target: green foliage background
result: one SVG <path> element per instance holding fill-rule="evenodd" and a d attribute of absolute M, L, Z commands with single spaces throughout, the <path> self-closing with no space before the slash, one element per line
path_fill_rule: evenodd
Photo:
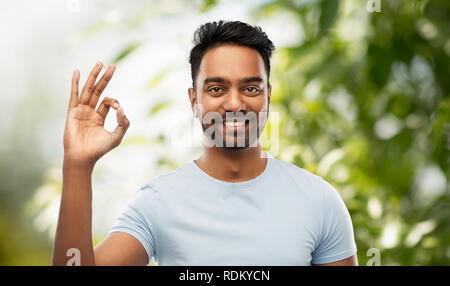
<path fill-rule="evenodd" d="M 344 198 L 352 216 L 357 241 L 359 262 L 367 261 L 366 253 L 369 248 L 375 247 L 381 250 L 382 264 L 427 265 L 449 264 L 450 215 L 448 182 L 443 193 L 428 200 L 417 191 L 416 174 L 423 168 L 430 165 L 440 169 L 449 182 L 449 133 L 450 104 L 449 91 L 450 59 L 448 51 L 450 19 L 450 3 L 445 1 L 382 1 L 382 12 L 369 14 L 366 24 L 369 31 L 357 44 L 344 42 L 336 33 L 335 25 L 344 19 L 338 1 L 314 1 L 299 7 L 288 1 L 280 1 L 266 5 L 262 12 L 269 12 L 273 9 L 288 9 L 296 12 L 305 29 L 306 41 L 300 45 L 289 47 L 279 51 L 283 59 L 274 72 L 276 89 L 274 101 L 283 117 L 283 145 L 281 151 L 295 147 L 291 157 L 293 162 L 314 172 L 318 171 L 321 160 L 331 152 L 338 151 L 341 155 L 323 175 L 339 190 L 350 190 L 350 194 Z M 381 118 L 394 118 L 400 129 L 394 136 L 388 138 L 376 136 L 376 127 Z M 389 224 L 398 226 L 398 243 L 389 248 L 384 248 L 381 239 L 384 227 Z M 406 243 L 408 235 L 418 224 L 426 220 L 436 226 L 414 243 Z M 305 98 L 305 87 L 312 81 L 317 81 L 320 91 L 314 99 Z M 368 211 L 368 204 L 372 198 L 381 203 L 382 212 L 374 217 Z M 331 104 L 332 97 L 345 93 L 345 104 L 334 109 Z M 425 27 L 433 27 L 433 32 L 427 31 Z M 320 16 L 307 17 L 315 13 Z"/>
<path fill-rule="evenodd" d="M 353 221 L 360 265 L 365 265 L 368 260 L 367 251 L 371 248 L 381 249 L 381 265 L 450 265 L 450 205 L 449 201 L 450 100 L 450 2 L 445 0 L 381 1 L 382 12 L 369 13 L 366 9 L 366 1 L 349 1 L 320 0 L 298 1 L 279 0 L 262 2 L 256 6 L 251 16 L 254 20 L 275 15 L 281 11 L 294 14 L 303 32 L 303 40 L 295 45 L 278 48 L 273 58 L 271 80 L 273 87 L 270 109 L 280 113 L 280 133 L 277 157 L 295 164 L 321 176 L 334 185 L 344 199 Z M 7 163 L 2 162 L 1 166 L 1 187 L 5 194 L 0 203 L 0 265 L 30 265 L 49 264 L 51 253 L 51 241 L 31 225 L 30 218 L 25 215 L 27 202 L 37 201 L 35 196 L 16 197 L 12 192 Z M 44 186 L 52 186 L 56 197 L 61 185 L 60 178 L 48 171 L 44 173 L 26 173 L 19 185 L 26 189 L 37 188 L 42 177 Z M 168 142 L 164 135 L 156 138 L 128 138 L 123 144 L 165 147 Z M 140 43 L 131 42 L 115 58 L 114 62 L 124 61 L 139 48 Z M 175 159 L 168 154 L 161 154 L 158 163 L 168 169 L 179 167 Z M 218 6 L 220 2 L 207 0 L 196 4 L 200 12 L 206 12 Z M 130 25 L 130 29 L 136 29 L 146 21 L 146 14 L 140 10 Z M 172 102 L 164 101 L 149 108 L 150 117 L 169 107 Z M 156 85 L 164 76 L 164 70 L 148 82 L 150 86 Z M 87 29 L 88 34 L 101 28 L 95 25 Z M 266 149 L 273 147 L 268 140 Z"/>

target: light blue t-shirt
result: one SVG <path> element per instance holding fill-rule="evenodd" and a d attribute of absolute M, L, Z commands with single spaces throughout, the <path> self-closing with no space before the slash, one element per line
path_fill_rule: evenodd
<path fill-rule="evenodd" d="M 304 169 L 277 159 L 268 154 L 267 164 L 263 172 L 257 177 L 248 181 L 233 183 L 215 179 L 201 170 L 193 160 L 182 167 L 153 179 L 137 191 L 133 199 L 116 221 L 110 232 L 118 231 L 127 233 L 135 237 L 145 247 L 149 260 L 153 257 L 157 265 L 255 265 L 306 265 L 327 263 L 341 260 L 357 253 L 350 215 L 338 192 L 328 182 Z"/>

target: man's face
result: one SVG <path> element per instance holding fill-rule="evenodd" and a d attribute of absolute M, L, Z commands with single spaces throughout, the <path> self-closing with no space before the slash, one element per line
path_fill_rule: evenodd
<path fill-rule="evenodd" d="M 233 149 L 244 149 L 250 146 L 256 146 L 256 142 L 264 128 L 267 119 L 270 101 L 271 89 L 268 85 L 268 81 L 263 59 L 257 50 L 237 45 L 224 44 L 209 50 L 203 55 L 196 81 L 196 90 L 189 88 L 189 96 L 194 115 L 199 117 L 205 135 L 215 140 L 214 146 Z M 218 131 L 222 133 L 222 138 L 218 137 Z M 211 130 L 215 130 L 214 134 L 211 136 Z M 217 142 L 222 142 L 221 146 L 218 146 Z"/>

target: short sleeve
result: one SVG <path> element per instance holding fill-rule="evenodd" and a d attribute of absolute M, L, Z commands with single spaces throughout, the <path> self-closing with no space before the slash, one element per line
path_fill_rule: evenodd
<path fill-rule="evenodd" d="M 138 190 L 131 201 L 116 219 L 114 224 L 109 233 L 116 232 L 122 232 L 130 234 L 138 240 L 146 250 L 148 257 L 147 265 L 153 256 L 155 256 L 155 248 L 154 231 L 152 223 L 152 218 L 150 217 L 151 211 L 151 199 L 148 195 L 149 185 L 145 185 Z"/>
<path fill-rule="evenodd" d="M 334 187 L 323 179 L 320 178 L 323 184 L 324 189 L 322 201 L 322 206 L 320 235 L 315 249 L 312 255 L 312 264 L 321 264 L 335 262 L 349 257 L 355 254 L 357 250 L 356 246 L 351 218 L 347 208 L 340 195 Z"/>

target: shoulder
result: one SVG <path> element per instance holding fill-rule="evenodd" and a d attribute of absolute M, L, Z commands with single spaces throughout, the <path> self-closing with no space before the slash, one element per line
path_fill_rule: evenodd
<path fill-rule="evenodd" d="M 139 187 L 138 193 L 147 194 L 158 194 L 162 190 L 175 187 L 179 185 L 182 185 L 187 181 L 185 180 L 191 176 L 190 170 L 190 166 L 191 162 L 184 165 L 169 172 L 160 175 L 147 181 L 140 189 Z"/>
<path fill-rule="evenodd" d="M 273 158 L 273 171 L 277 177 L 283 176 L 286 180 L 290 180 L 291 184 L 292 184 L 306 196 L 324 207 L 338 203 L 340 204 L 342 200 L 340 195 L 336 188 L 329 182 L 319 175 L 305 169 L 294 164 Z"/>
<path fill-rule="evenodd" d="M 317 177 L 319 176 L 303 168 L 291 163 L 277 159 L 278 158 L 271 158 L 272 162 L 274 166 L 281 169 L 287 173 L 309 178 L 312 178 Z"/>
<path fill-rule="evenodd" d="M 296 165 L 291 163 L 279 160 L 280 159 L 272 158 L 274 172 L 281 173 L 286 176 L 296 184 L 299 185 L 308 187 L 309 189 L 318 190 L 329 189 L 329 183 L 325 181 L 322 177 L 314 173 Z"/>

